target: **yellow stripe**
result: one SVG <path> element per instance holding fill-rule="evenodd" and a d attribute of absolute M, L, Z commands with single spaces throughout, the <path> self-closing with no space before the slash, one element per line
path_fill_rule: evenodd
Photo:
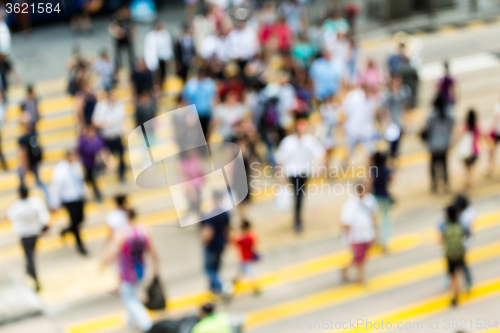
<path fill-rule="evenodd" d="M 358 332 L 356 333 L 380 332 L 386 330 L 380 329 L 376 329 L 376 323 L 391 323 L 393 329 L 396 328 L 397 323 L 402 323 L 420 320 L 441 313 L 443 313 L 450 310 L 450 296 L 447 294 L 443 294 L 412 304 L 401 309 L 372 317 L 366 320 L 375 326 L 363 325 L 355 329 L 343 330 L 345 332 Z M 459 305 L 465 305 L 474 303 L 499 296 L 500 294 L 500 279 L 496 278 L 482 283 L 478 285 L 468 294 L 461 295 L 459 299 Z M 431 331 L 433 330 L 423 326 L 423 330 Z M 339 332 L 337 330 L 332 330 L 327 333 Z"/>
<path fill-rule="evenodd" d="M 247 321 L 245 329 L 253 329 L 337 305 L 404 286 L 439 275 L 444 271 L 445 265 L 444 260 L 436 259 L 380 275 L 369 279 L 368 284 L 364 287 L 356 285 L 346 285 L 333 288 L 291 301 L 257 310 L 246 314 Z M 264 275 L 259 280 L 263 287 L 267 289 L 306 279 L 312 276 L 310 270 L 316 269 L 316 274 L 323 274 L 329 271 L 333 271 L 348 260 L 348 253 L 338 254 L 338 258 L 327 263 L 325 262 L 323 267 L 313 260 L 300 264 L 291 265 L 283 269 L 278 273 L 272 273 Z M 113 313 L 108 315 L 68 325 L 65 330 L 70 333 L 88 333 L 109 331 L 123 327 L 123 323 L 119 319 L 119 313 Z M 475 264 L 498 258 L 500 254 L 500 241 L 470 250 L 468 257 L 469 263 Z M 169 305 L 169 311 L 179 311 L 179 308 L 196 306 L 206 299 L 207 294 L 201 294 L 197 297 L 190 296 L 188 301 L 175 297 Z M 237 296 L 248 293 L 244 291 Z M 283 276 L 281 280 L 277 275 Z"/>

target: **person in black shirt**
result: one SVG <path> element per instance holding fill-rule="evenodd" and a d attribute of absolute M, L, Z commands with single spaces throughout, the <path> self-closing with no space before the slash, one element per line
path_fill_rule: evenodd
<path fill-rule="evenodd" d="M 222 208 L 223 194 L 220 192 L 214 192 L 213 197 L 215 205 L 214 211 L 210 212 L 210 217 L 202 222 L 202 232 L 201 236 L 204 247 L 204 264 L 206 273 L 209 279 L 210 289 L 214 294 L 221 294 L 223 290 L 222 283 L 219 277 L 220 264 L 222 255 L 228 240 L 230 225 L 230 220 L 229 213 Z"/>
<path fill-rule="evenodd" d="M 21 103 L 21 107 L 22 117 L 26 119 L 30 124 L 33 132 L 37 131 L 36 130 L 36 125 L 40 117 L 38 106 L 38 99 L 36 96 L 32 85 L 27 85 L 27 95 L 25 100 Z"/>
<path fill-rule="evenodd" d="M 140 59 L 134 67 L 131 78 L 135 93 L 135 97 L 138 98 L 142 93 L 146 91 L 152 93 L 153 83 L 153 75 L 151 71 L 147 67 L 144 60 Z"/>
<path fill-rule="evenodd" d="M 9 86 L 10 82 L 9 81 L 9 77 L 13 71 L 12 65 L 10 61 L 8 59 L 6 54 L 0 53 L 0 76 L 2 83 L 3 88 L 1 94 L 2 92 L 3 102 L 7 104 L 7 93 Z"/>
<path fill-rule="evenodd" d="M 189 71 L 189 68 L 195 56 L 194 40 L 189 25 L 185 24 L 181 35 L 174 45 L 174 50 L 176 65 L 177 74 L 182 78 L 183 82 L 185 82 Z"/>
<path fill-rule="evenodd" d="M 37 185 L 41 188 L 48 202 L 49 202 L 49 194 L 46 185 L 41 180 L 39 176 L 39 167 L 42 160 L 42 149 L 39 143 L 38 136 L 32 130 L 31 124 L 25 120 L 21 122 L 24 129 L 24 134 L 20 137 L 18 141 L 20 149 L 20 166 L 19 170 L 20 184 L 20 188 L 25 187 L 24 179 L 28 171 L 32 172 L 35 177 Z"/>
<path fill-rule="evenodd" d="M 134 24 L 131 17 L 130 9 L 127 4 L 118 9 L 115 16 L 113 20 L 110 24 L 108 29 L 110 34 L 115 40 L 115 57 L 118 68 L 119 67 L 123 66 L 122 62 L 121 53 L 123 49 L 127 50 L 130 68 L 133 68 L 134 64 L 134 51 L 133 46 L 134 28 Z"/>

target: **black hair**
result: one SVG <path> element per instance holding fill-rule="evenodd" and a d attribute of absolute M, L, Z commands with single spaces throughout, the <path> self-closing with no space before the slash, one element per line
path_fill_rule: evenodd
<path fill-rule="evenodd" d="M 385 166 L 386 164 L 386 160 L 387 158 L 385 154 L 381 152 L 376 152 L 373 157 L 373 162 L 374 166 L 381 167 Z"/>
<path fill-rule="evenodd" d="M 463 210 L 468 207 L 470 203 L 469 202 L 468 198 L 463 195 L 458 195 L 455 199 L 454 206 L 459 210 Z"/>
<path fill-rule="evenodd" d="M 445 60 L 443 63 L 443 65 L 445 72 L 449 72 L 449 64 L 448 60 Z"/>
<path fill-rule="evenodd" d="M 251 228 L 251 223 L 247 220 L 243 220 L 241 224 L 241 229 L 245 231 L 250 230 Z"/>
<path fill-rule="evenodd" d="M 473 131 L 476 127 L 477 121 L 477 117 L 476 113 L 474 109 L 470 109 L 468 112 L 467 117 L 467 121 L 468 129 L 469 131 Z"/>
<path fill-rule="evenodd" d="M 126 201 L 127 196 L 124 194 L 119 194 L 114 197 L 114 199 L 115 203 L 119 206 L 122 207 Z"/>
<path fill-rule="evenodd" d="M 32 93 L 34 92 L 34 88 L 32 84 L 28 84 L 26 87 L 27 94 L 28 93 Z"/>
<path fill-rule="evenodd" d="M 127 216 L 130 220 L 134 220 L 137 215 L 136 211 L 132 208 L 127 210 Z"/>
<path fill-rule="evenodd" d="M 215 308 L 215 305 L 211 303 L 205 303 L 201 308 L 202 312 L 206 314 L 206 315 L 210 315 L 214 312 Z"/>
<path fill-rule="evenodd" d="M 19 195 L 21 199 L 26 199 L 28 197 L 29 193 L 29 191 L 27 187 L 23 186 L 22 185 L 19 189 Z"/>
<path fill-rule="evenodd" d="M 450 206 L 446 209 L 447 219 L 449 223 L 457 223 L 458 221 L 458 216 L 456 207 L 453 205 L 451 206 Z"/>

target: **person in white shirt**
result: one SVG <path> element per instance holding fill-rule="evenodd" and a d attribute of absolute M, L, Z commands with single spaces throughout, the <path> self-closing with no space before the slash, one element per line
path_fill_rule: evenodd
<path fill-rule="evenodd" d="M 224 141 L 229 141 L 234 138 L 236 126 L 241 122 L 248 113 L 245 105 L 238 101 L 238 95 L 236 91 L 229 90 L 223 97 L 223 102 L 214 107 L 214 120 L 210 125 L 214 127 L 208 132 L 213 133 L 219 133 L 222 137 Z"/>
<path fill-rule="evenodd" d="M 106 99 L 101 100 L 96 104 L 94 112 L 92 116 L 92 121 L 95 126 L 101 130 L 101 134 L 109 151 L 113 154 L 118 154 L 119 162 L 118 174 L 121 182 L 125 182 L 124 146 L 122 142 L 123 130 L 123 125 L 125 118 L 125 107 L 124 103 L 116 100 L 113 91 L 108 91 Z"/>
<path fill-rule="evenodd" d="M 229 58 L 233 59 L 238 62 L 238 63 L 242 72 L 247 61 L 256 55 L 259 51 L 259 44 L 257 36 L 257 32 L 251 27 L 247 25 L 245 21 L 238 21 L 234 29 L 226 36 L 226 42 L 227 50 Z"/>
<path fill-rule="evenodd" d="M 265 98 L 268 100 L 272 98 L 277 98 L 278 102 L 277 106 L 279 113 L 279 124 L 281 128 L 287 128 L 291 125 L 293 120 L 293 116 L 292 111 L 297 108 L 296 95 L 295 87 L 290 83 L 291 75 L 288 71 L 283 70 L 279 74 L 277 82 L 271 82 L 264 88 L 262 92 Z"/>
<path fill-rule="evenodd" d="M 371 156 L 375 151 L 375 140 L 377 133 L 375 127 L 375 120 L 376 114 L 380 105 L 380 101 L 378 97 L 368 92 L 368 88 L 365 86 L 351 91 L 345 97 L 341 107 L 345 115 L 344 129 L 347 137 L 349 153 L 351 155 L 353 154 L 358 144 L 363 144 L 368 155 Z"/>
<path fill-rule="evenodd" d="M 127 198 L 125 194 L 116 195 L 114 199 L 116 207 L 107 214 L 105 220 L 110 232 L 109 233 L 108 240 L 111 240 L 114 234 L 122 229 L 127 226 Z"/>
<path fill-rule="evenodd" d="M 39 291 L 40 287 L 36 272 L 34 260 L 36 242 L 39 236 L 48 229 L 48 223 L 50 220 L 50 214 L 43 200 L 35 196 L 29 197 L 29 193 L 27 187 L 21 187 L 19 190 L 20 198 L 12 204 L 10 206 L 7 211 L 7 217 L 11 222 L 14 232 L 20 239 L 24 251 L 26 262 L 26 267 L 28 275 L 32 277 L 35 282 L 35 290 Z"/>
<path fill-rule="evenodd" d="M 161 89 L 166 76 L 167 66 L 173 57 L 173 47 L 171 35 L 166 26 L 163 22 L 157 22 L 153 30 L 146 34 L 144 41 L 144 59 L 148 68 L 152 72 L 156 72 L 157 80 L 159 86 Z"/>
<path fill-rule="evenodd" d="M 87 255 L 87 251 L 85 248 L 80 236 L 80 228 L 84 218 L 84 200 L 85 188 L 84 175 L 81 165 L 77 160 L 75 151 L 67 151 L 66 158 L 59 162 L 53 170 L 51 184 L 51 201 L 50 205 L 54 210 L 64 206 L 67 211 L 70 218 L 70 225 L 66 228 L 62 230 L 60 234 L 62 238 L 69 232 L 73 233 L 75 238 L 78 251 L 83 255 Z"/>
<path fill-rule="evenodd" d="M 356 282 L 363 284 L 365 280 L 364 269 L 367 251 L 374 242 L 376 238 L 377 234 L 376 228 L 379 209 L 376 199 L 371 193 L 366 193 L 366 187 L 361 183 L 354 185 L 355 194 L 351 196 L 343 206 L 341 212 L 341 223 L 343 227 L 343 231 L 352 247 L 353 255 L 353 261 L 346 266 L 342 271 L 342 279 L 348 282 L 348 272 L 351 265 L 354 265 L 357 269 Z"/>
<path fill-rule="evenodd" d="M 294 189 L 293 193 L 295 200 L 294 220 L 296 233 L 301 233 L 303 228 L 301 214 L 302 204 L 302 200 L 306 190 L 306 182 L 309 176 L 315 174 L 315 168 L 320 167 L 323 162 L 325 154 L 325 150 L 323 146 L 316 137 L 310 134 L 306 133 L 308 129 L 308 122 L 304 119 L 299 119 L 296 124 L 296 132 L 284 138 L 281 142 L 275 154 L 275 158 L 279 168 L 283 168 L 284 173 L 289 179 L 292 184 Z"/>

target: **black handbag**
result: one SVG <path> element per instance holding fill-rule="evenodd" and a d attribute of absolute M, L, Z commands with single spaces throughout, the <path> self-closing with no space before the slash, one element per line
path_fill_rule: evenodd
<path fill-rule="evenodd" d="M 166 308 L 166 299 L 163 288 L 160 281 L 158 277 L 154 277 L 151 283 L 147 289 L 147 300 L 145 306 L 150 310 L 161 310 Z"/>

